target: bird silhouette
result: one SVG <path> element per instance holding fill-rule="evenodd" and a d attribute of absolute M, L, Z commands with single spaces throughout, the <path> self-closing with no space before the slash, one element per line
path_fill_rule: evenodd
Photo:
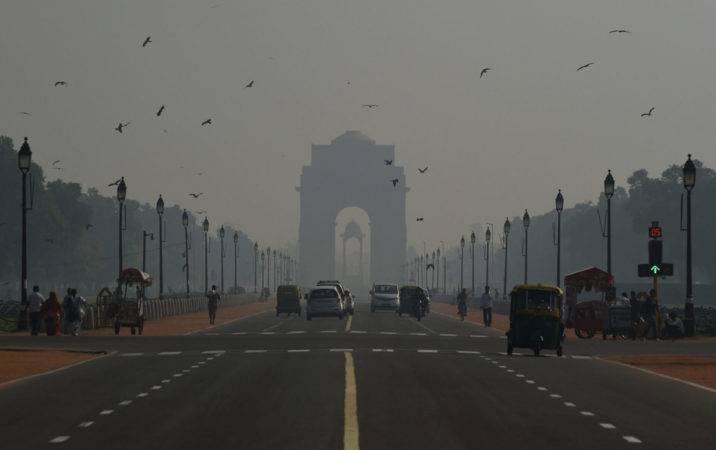
<path fill-rule="evenodd" d="M 254 80 L 251 80 L 248 84 L 244 86 L 244 89 L 253 87 L 254 83 Z"/>
<path fill-rule="evenodd" d="M 207 119 L 201 123 L 201 126 L 209 125 L 212 124 L 212 119 L 210 118 L 208 119 Z"/>
<path fill-rule="evenodd" d="M 487 67 L 483 69 L 482 70 L 480 74 L 480 78 L 484 78 L 482 77 L 487 74 L 488 71 L 492 70 L 491 68 Z"/>
<path fill-rule="evenodd" d="M 392 183 L 395 188 L 399 182 L 399 179 L 397 178 L 390 180 Z"/>
<path fill-rule="evenodd" d="M 651 117 L 653 112 L 656 109 L 653 107 L 651 107 L 649 111 L 647 113 L 643 113 L 642 112 L 641 117 L 645 117 L 646 116 Z"/>
<path fill-rule="evenodd" d="M 55 87 L 60 87 L 60 86 L 64 87 L 68 86 L 67 82 L 63 81 L 56 81 L 54 84 Z"/>
<path fill-rule="evenodd" d="M 608 33 L 611 34 L 617 33 L 620 34 L 628 34 L 632 33 L 628 30 L 624 29 L 616 29 L 612 30 Z"/>
<path fill-rule="evenodd" d="M 151 36 L 149 36 L 143 41 L 142 46 L 143 48 L 147 46 L 149 43 L 154 42 L 151 40 Z"/>
<path fill-rule="evenodd" d="M 159 117 L 163 112 L 165 108 L 165 105 L 161 105 L 161 106 L 157 112 L 156 111 L 156 116 Z"/>
<path fill-rule="evenodd" d="M 53 167 L 54 166 L 62 162 L 61 160 L 56 160 L 52 162 Z"/>
<path fill-rule="evenodd" d="M 110 187 L 115 186 L 119 184 L 121 182 L 122 178 L 121 178 L 107 185 L 107 187 Z"/>
<path fill-rule="evenodd" d="M 427 166 L 423 169 L 418 168 L 419 173 L 423 174 L 428 170 L 428 166 Z"/>
<path fill-rule="evenodd" d="M 595 63 L 591 62 L 586 64 L 585 64 L 579 67 L 576 71 L 580 71 L 589 67 L 593 65 Z"/>
<path fill-rule="evenodd" d="M 92 228 L 93 226 L 93 224 L 86 224 L 85 227 L 86 230 L 88 230 Z"/>
<path fill-rule="evenodd" d="M 424 218 L 423 217 L 419 217 L 415 220 L 418 222 L 420 222 L 424 221 Z"/>
<path fill-rule="evenodd" d="M 202 193 L 191 193 L 188 195 L 196 199 L 197 198 L 204 194 Z"/>
<path fill-rule="evenodd" d="M 131 123 L 129 122 L 125 123 L 119 122 L 118 126 L 114 129 L 117 131 L 121 134 L 122 132 L 123 134 L 123 129 L 129 125 Z"/>
<path fill-rule="evenodd" d="M 435 268 L 434 264 L 430 263 L 428 265 L 427 263 L 426 270 L 430 269 L 434 270 Z"/>
<path fill-rule="evenodd" d="M 362 107 L 367 109 L 371 109 L 379 107 L 379 105 L 377 104 L 363 104 Z"/>
<path fill-rule="evenodd" d="M 196 173 L 195 174 L 195 175 L 200 176 L 201 176 L 205 173 L 203 172 L 198 172 Z"/>
<path fill-rule="evenodd" d="M 391 165 L 393 164 L 393 160 L 384 160 L 386 166 L 387 165 Z"/>
<path fill-rule="evenodd" d="M 19 113 L 19 114 L 27 116 L 31 116 L 31 114 L 27 112 L 22 111 L 20 112 Z"/>

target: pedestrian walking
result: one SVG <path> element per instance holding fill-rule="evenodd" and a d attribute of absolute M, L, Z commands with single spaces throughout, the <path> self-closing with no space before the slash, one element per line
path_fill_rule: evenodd
<path fill-rule="evenodd" d="M 644 304 L 644 313 L 647 324 L 646 330 L 644 334 L 644 338 L 648 336 L 650 332 L 653 332 L 653 339 L 659 339 L 659 333 L 657 321 L 658 309 L 658 305 L 656 297 L 656 291 L 651 288 Z"/>
<path fill-rule="evenodd" d="M 69 317 L 69 331 L 73 336 L 77 336 L 80 334 L 83 318 L 84 320 L 85 310 L 87 305 L 86 301 L 82 296 L 78 295 L 77 289 L 72 288 L 70 293 L 71 295 L 69 309 L 68 313 Z"/>
<path fill-rule="evenodd" d="M 33 291 L 28 298 L 28 308 L 30 327 L 32 336 L 37 336 L 40 330 L 41 316 L 41 312 L 40 312 L 42 305 L 45 300 L 43 296 L 39 292 L 39 286 L 33 286 Z"/>
<path fill-rule="evenodd" d="M 483 312 L 483 322 L 486 327 L 490 327 L 492 319 L 492 312 L 493 300 L 490 294 L 490 289 L 486 285 L 484 292 L 479 300 L 480 307 Z"/>
<path fill-rule="evenodd" d="M 61 304 L 62 312 L 61 332 L 64 334 L 70 334 L 70 322 L 71 324 L 70 315 L 70 311 L 72 308 L 72 288 L 68 288 L 66 293 Z"/>
<path fill-rule="evenodd" d="M 62 320 L 62 308 L 56 293 L 53 291 L 49 293 L 49 297 L 42 305 L 41 310 L 41 314 L 44 320 L 46 332 L 47 336 L 53 336 L 59 334 L 60 330 L 60 324 Z"/>
<path fill-rule="evenodd" d="M 218 293 L 215 285 L 212 285 L 211 291 L 207 294 L 208 302 L 208 308 L 210 324 L 214 324 L 219 301 L 220 301 L 220 294 Z"/>

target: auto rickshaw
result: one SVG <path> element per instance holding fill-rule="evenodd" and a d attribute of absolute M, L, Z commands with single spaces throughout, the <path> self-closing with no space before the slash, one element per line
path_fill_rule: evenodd
<path fill-rule="evenodd" d="M 118 279 L 118 287 L 115 293 L 112 304 L 107 314 L 114 319 L 114 325 L 115 335 L 118 335 L 122 326 L 131 327 L 131 334 L 143 334 L 144 318 L 145 287 L 152 285 L 152 279 L 150 275 L 135 268 L 128 268 L 123 270 Z"/>
<path fill-rule="evenodd" d="M 556 350 L 558 357 L 563 355 L 564 327 L 562 320 L 562 304 L 563 292 L 559 287 L 551 285 L 531 284 L 515 286 L 510 294 L 510 327 L 507 333 L 507 354 L 511 355 L 515 347 L 532 349 L 536 357 L 542 349 Z"/>
<path fill-rule="evenodd" d="M 300 301 L 302 296 L 300 288 L 296 285 L 282 285 L 277 288 L 276 301 L 276 317 L 281 313 L 286 313 L 289 315 L 295 313 L 300 316 L 301 314 L 301 306 Z"/>
<path fill-rule="evenodd" d="M 424 314 L 423 304 L 426 299 L 422 287 L 411 285 L 406 285 L 401 287 L 399 292 L 400 304 L 397 312 L 400 317 L 403 313 L 412 314 L 420 321 Z"/>

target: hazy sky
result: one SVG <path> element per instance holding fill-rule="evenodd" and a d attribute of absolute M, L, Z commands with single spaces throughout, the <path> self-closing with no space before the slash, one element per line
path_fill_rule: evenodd
<path fill-rule="evenodd" d="M 55 158 L 65 161 L 62 177 L 113 194 L 106 184 L 124 174 L 130 198 L 153 202 L 161 192 L 168 203 L 208 210 L 211 223 L 230 222 L 264 243 L 275 245 L 297 238 L 299 173 L 310 162 L 310 143 L 325 144 L 348 129 L 361 130 L 381 144 L 396 144 L 396 163 L 407 169 L 409 242 L 432 245 L 465 232 L 468 224 L 488 221 L 498 223 L 528 207 L 533 214 L 550 210 L 557 187 L 564 189 L 567 205 L 596 198 L 608 167 L 621 185 L 632 171 L 643 166 L 653 172 L 684 159 L 688 151 L 711 167 L 716 166 L 714 143 L 716 112 L 716 5 L 715 1 L 611 0 L 515 1 L 435 0 L 162 0 L 2 0 L 0 19 L 0 132 L 17 140 L 29 135 L 36 160 L 47 168 Z M 132 122 L 121 135 L 112 130 L 119 121 Z M 628 28 L 633 34 L 609 35 L 612 28 Z M 69 82 L 65 89 L 50 86 L 57 79 Z M 365 111 L 362 103 L 379 103 L 379 109 Z M 161 118 L 153 115 L 163 103 L 167 109 Z M 590 61 L 595 65 L 577 73 L 576 68 Z M 150 34 L 153 41 L 146 49 L 140 43 Z M 417 167 L 431 166 L 425 175 L 417 175 Z M 654 105 L 653 118 L 639 117 Z M 241 89 L 251 79 L 256 80 L 253 89 Z M 494 69 L 479 80 L 482 67 Z M 195 201 L 187 193 L 205 192 Z M 213 126 L 199 126 L 211 116 Z"/>

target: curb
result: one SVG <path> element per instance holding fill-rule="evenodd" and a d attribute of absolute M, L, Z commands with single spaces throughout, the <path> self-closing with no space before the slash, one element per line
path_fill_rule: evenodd
<path fill-rule="evenodd" d="M 639 367 L 616 361 L 603 358 L 605 357 L 594 356 L 593 358 L 600 361 L 624 367 L 635 370 L 680 383 L 712 393 L 716 395 L 716 389 L 715 389 L 696 383 L 678 378 L 663 374 Z"/>
<path fill-rule="evenodd" d="M 104 355 L 110 353 L 105 350 L 77 349 L 68 348 L 46 347 L 34 347 L 30 348 L 26 347 L 0 347 L 0 352 L 6 351 L 21 352 L 49 351 L 56 351 L 70 353 L 97 354 Z"/>
<path fill-rule="evenodd" d="M 56 373 L 76 367 L 86 363 L 93 362 L 113 355 L 117 352 L 104 352 L 104 353 L 94 358 L 88 359 L 47 371 L 34 374 L 0 383 L 0 390 L 2 390 L 16 384 Z M 74 351 L 77 353 L 91 353 L 93 352 Z M 2 351 L 8 351 L 5 349 L 0 349 Z M 37 349 L 38 352 L 41 349 Z M 25 351 L 24 349 L 19 351 Z"/>

